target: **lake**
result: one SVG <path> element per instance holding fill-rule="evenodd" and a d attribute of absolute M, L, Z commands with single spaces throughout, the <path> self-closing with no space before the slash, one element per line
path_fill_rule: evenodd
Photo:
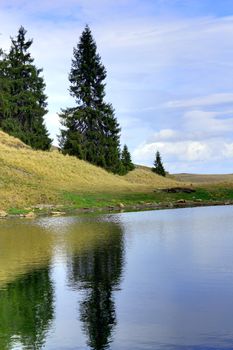
<path fill-rule="evenodd" d="M 31 219 L 10 219 L 0 221 L 0 350 L 38 349 L 59 350 L 89 349 L 98 350 L 108 349 L 117 350 L 188 350 L 233 349 L 233 207 L 229 206 L 153 211 L 99 215 L 85 215 L 73 217 L 55 217 Z"/>

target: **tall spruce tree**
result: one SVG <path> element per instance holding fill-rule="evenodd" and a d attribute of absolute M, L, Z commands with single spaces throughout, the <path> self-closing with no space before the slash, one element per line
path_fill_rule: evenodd
<path fill-rule="evenodd" d="M 8 77 L 7 72 L 7 57 L 5 53 L 0 49 L 0 124 L 1 126 L 3 120 L 7 119 L 10 115 L 10 86 Z"/>
<path fill-rule="evenodd" d="M 122 171 L 124 175 L 125 174 L 134 169 L 136 168 L 132 162 L 130 152 L 129 153 L 127 145 L 124 145 L 121 156 L 122 167 Z"/>
<path fill-rule="evenodd" d="M 119 172 L 120 166 L 120 128 L 114 113 L 112 105 L 104 101 L 105 93 L 105 86 L 106 70 L 101 61 L 100 55 L 97 52 L 97 47 L 92 35 L 90 28 L 86 26 L 77 45 L 74 49 L 74 57 L 72 61 L 71 70 L 69 77 L 70 85 L 70 95 L 75 98 L 76 107 L 63 110 L 60 114 L 61 123 L 66 128 L 61 130 L 60 141 L 60 146 L 64 154 L 71 154 L 115 173 Z"/>
<path fill-rule="evenodd" d="M 44 92 L 45 88 L 44 78 L 40 76 L 43 69 L 39 69 L 33 64 L 34 60 L 28 51 L 34 41 L 25 39 L 26 30 L 21 26 L 15 39 L 11 37 L 11 46 L 9 54 L 2 57 L 0 65 L 0 127 L 5 131 L 14 136 L 18 137 L 24 142 L 34 148 L 46 150 L 50 148 L 51 140 L 48 135 L 48 132 L 45 126 L 43 117 L 47 112 L 47 97 Z M 1 84 L 3 81 L 4 85 Z"/>
<path fill-rule="evenodd" d="M 160 151 L 157 151 L 155 156 L 154 167 L 153 166 L 152 171 L 159 175 L 164 176 L 165 178 L 166 174 L 162 161 L 161 156 L 159 152 Z"/>

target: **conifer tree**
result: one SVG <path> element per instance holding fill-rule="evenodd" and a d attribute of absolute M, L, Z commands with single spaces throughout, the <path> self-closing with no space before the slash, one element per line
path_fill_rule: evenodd
<path fill-rule="evenodd" d="M 10 99 L 10 89 L 9 80 L 7 76 L 7 62 L 6 55 L 0 48 L 0 124 L 1 124 L 3 120 L 9 117 L 10 113 L 10 103 L 9 105 Z"/>
<path fill-rule="evenodd" d="M 105 86 L 106 70 L 101 61 L 100 55 L 97 52 L 97 47 L 92 35 L 90 28 L 86 26 L 77 45 L 74 49 L 74 56 L 72 62 L 69 78 L 70 84 L 70 95 L 75 98 L 76 107 L 63 110 L 60 114 L 61 123 L 66 128 L 61 130 L 60 141 L 60 146 L 64 154 L 71 154 L 115 173 L 119 172 L 120 164 L 120 145 L 119 141 L 120 135 L 120 128 L 114 113 L 112 105 L 104 101 L 105 93 Z"/>
<path fill-rule="evenodd" d="M 132 162 L 130 152 L 129 153 L 127 145 L 124 145 L 121 156 L 121 160 L 123 168 L 124 175 L 125 174 L 129 172 L 136 168 Z"/>
<path fill-rule="evenodd" d="M 158 150 L 156 153 L 154 164 L 154 168 L 153 166 L 152 171 L 159 175 L 164 176 L 165 178 L 166 174 L 164 167 L 162 163 L 161 156 Z"/>
<path fill-rule="evenodd" d="M 34 41 L 25 39 L 26 30 L 21 26 L 15 39 L 11 37 L 11 46 L 9 54 L 4 56 L 1 61 L 0 68 L 0 83 L 5 80 L 5 89 L 0 85 L 0 105 L 2 108 L 0 111 L 0 127 L 5 131 L 19 138 L 24 142 L 34 148 L 46 150 L 50 148 L 51 140 L 46 129 L 43 118 L 47 111 L 47 97 L 44 92 L 45 88 L 44 78 L 40 76 L 43 69 L 39 69 L 33 64 L 34 60 L 28 51 Z"/>

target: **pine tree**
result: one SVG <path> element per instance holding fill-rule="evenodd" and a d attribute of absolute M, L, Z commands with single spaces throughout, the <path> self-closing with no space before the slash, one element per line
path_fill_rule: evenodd
<path fill-rule="evenodd" d="M 130 152 L 129 153 L 127 145 L 124 145 L 121 156 L 121 160 L 123 168 L 123 173 L 125 174 L 134 169 L 136 168 L 132 162 Z"/>
<path fill-rule="evenodd" d="M 45 88 L 44 78 L 40 76 L 42 69 L 39 69 L 33 64 L 34 60 L 28 51 L 34 41 L 25 39 L 26 30 L 21 26 L 15 39 L 11 38 L 12 43 L 9 54 L 4 57 L 1 61 L 0 70 L 0 79 L 5 81 L 5 89 L 0 85 L 0 106 L 3 106 L 1 112 L 0 127 L 5 131 L 19 138 L 24 142 L 34 148 L 46 150 L 50 148 L 51 140 L 46 129 L 43 118 L 47 111 L 47 97 L 44 92 Z"/>
<path fill-rule="evenodd" d="M 119 141 L 120 135 L 120 128 L 114 113 L 112 105 L 104 101 L 105 93 L 105 86 L 106 70 L 97 51 L 97 47 L 92 35 L 90 28 L 86 26 L 74 51 L 74 56 L 69 77 L 70 85 L 70 95 L 75 98 L 76 107 L 63 110 L 60 114 L 61 123 L 66 128 L 61 130 L 60 141 L 60 146 L 64 154 L 71 154 L 115 173 L 119 172 L 120 164 L 120 145 Z"/>
<path fill-rule="evenodd" d="M 7 72 L 7 60 L 6 55 L 0 48 L 0 123 L 1 125 L 2 121 L 10 116 L 10 86 L 8 77 Z"/>
<path fill-rule="evenodd" d="M 165 169 L 164 169 L 161 158 L 159 151 L 157 151 L 156 154 L 154 164 L 154 168 L 153 166 L 152 171 L 159 175 L 160 175 L 165 177 L 166 175 Z"/>

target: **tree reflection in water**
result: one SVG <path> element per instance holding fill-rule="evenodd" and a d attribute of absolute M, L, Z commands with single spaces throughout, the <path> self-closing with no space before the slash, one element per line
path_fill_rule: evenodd
<path fill-rule="evenodd" d="M 83 324 L 83 328 L 88 338 L 88 346 L 94 350 L 101 350 L 109 348 L 109 345 L 112 340 L 112 335 L 113 329 L 116 324 L 116 318 L 115 307 L 113 297 L 113 291 L 118 289 L 122 273 L 124 256 L 124 245 L 122 228 L 119 224 L 107 223 L 98 223 L 101 225 L 102 233 L 93 245 L 86 250 L 74 255 L 69 262 L 68 271 L 69 269 L 69 285 L 73 288 L 84 291 L 84 299 L 81 303 L 80 308 L 80 319 Z"/>
<path fill-rule="evenodd" d="M 18 278 L 13 282 L 8 283 L 0 292 L 0 350 L 11 350 L 14 342 L 20 343 L 26 349 L 41 349 L 45 343 L 46 334 L 50 327 L 54 316 L 54 311 L 53 294 L 54 294 L 52 282 L 50 276 L 50 267 L 42 267 L 44 268 L 39 268 Z"/>

